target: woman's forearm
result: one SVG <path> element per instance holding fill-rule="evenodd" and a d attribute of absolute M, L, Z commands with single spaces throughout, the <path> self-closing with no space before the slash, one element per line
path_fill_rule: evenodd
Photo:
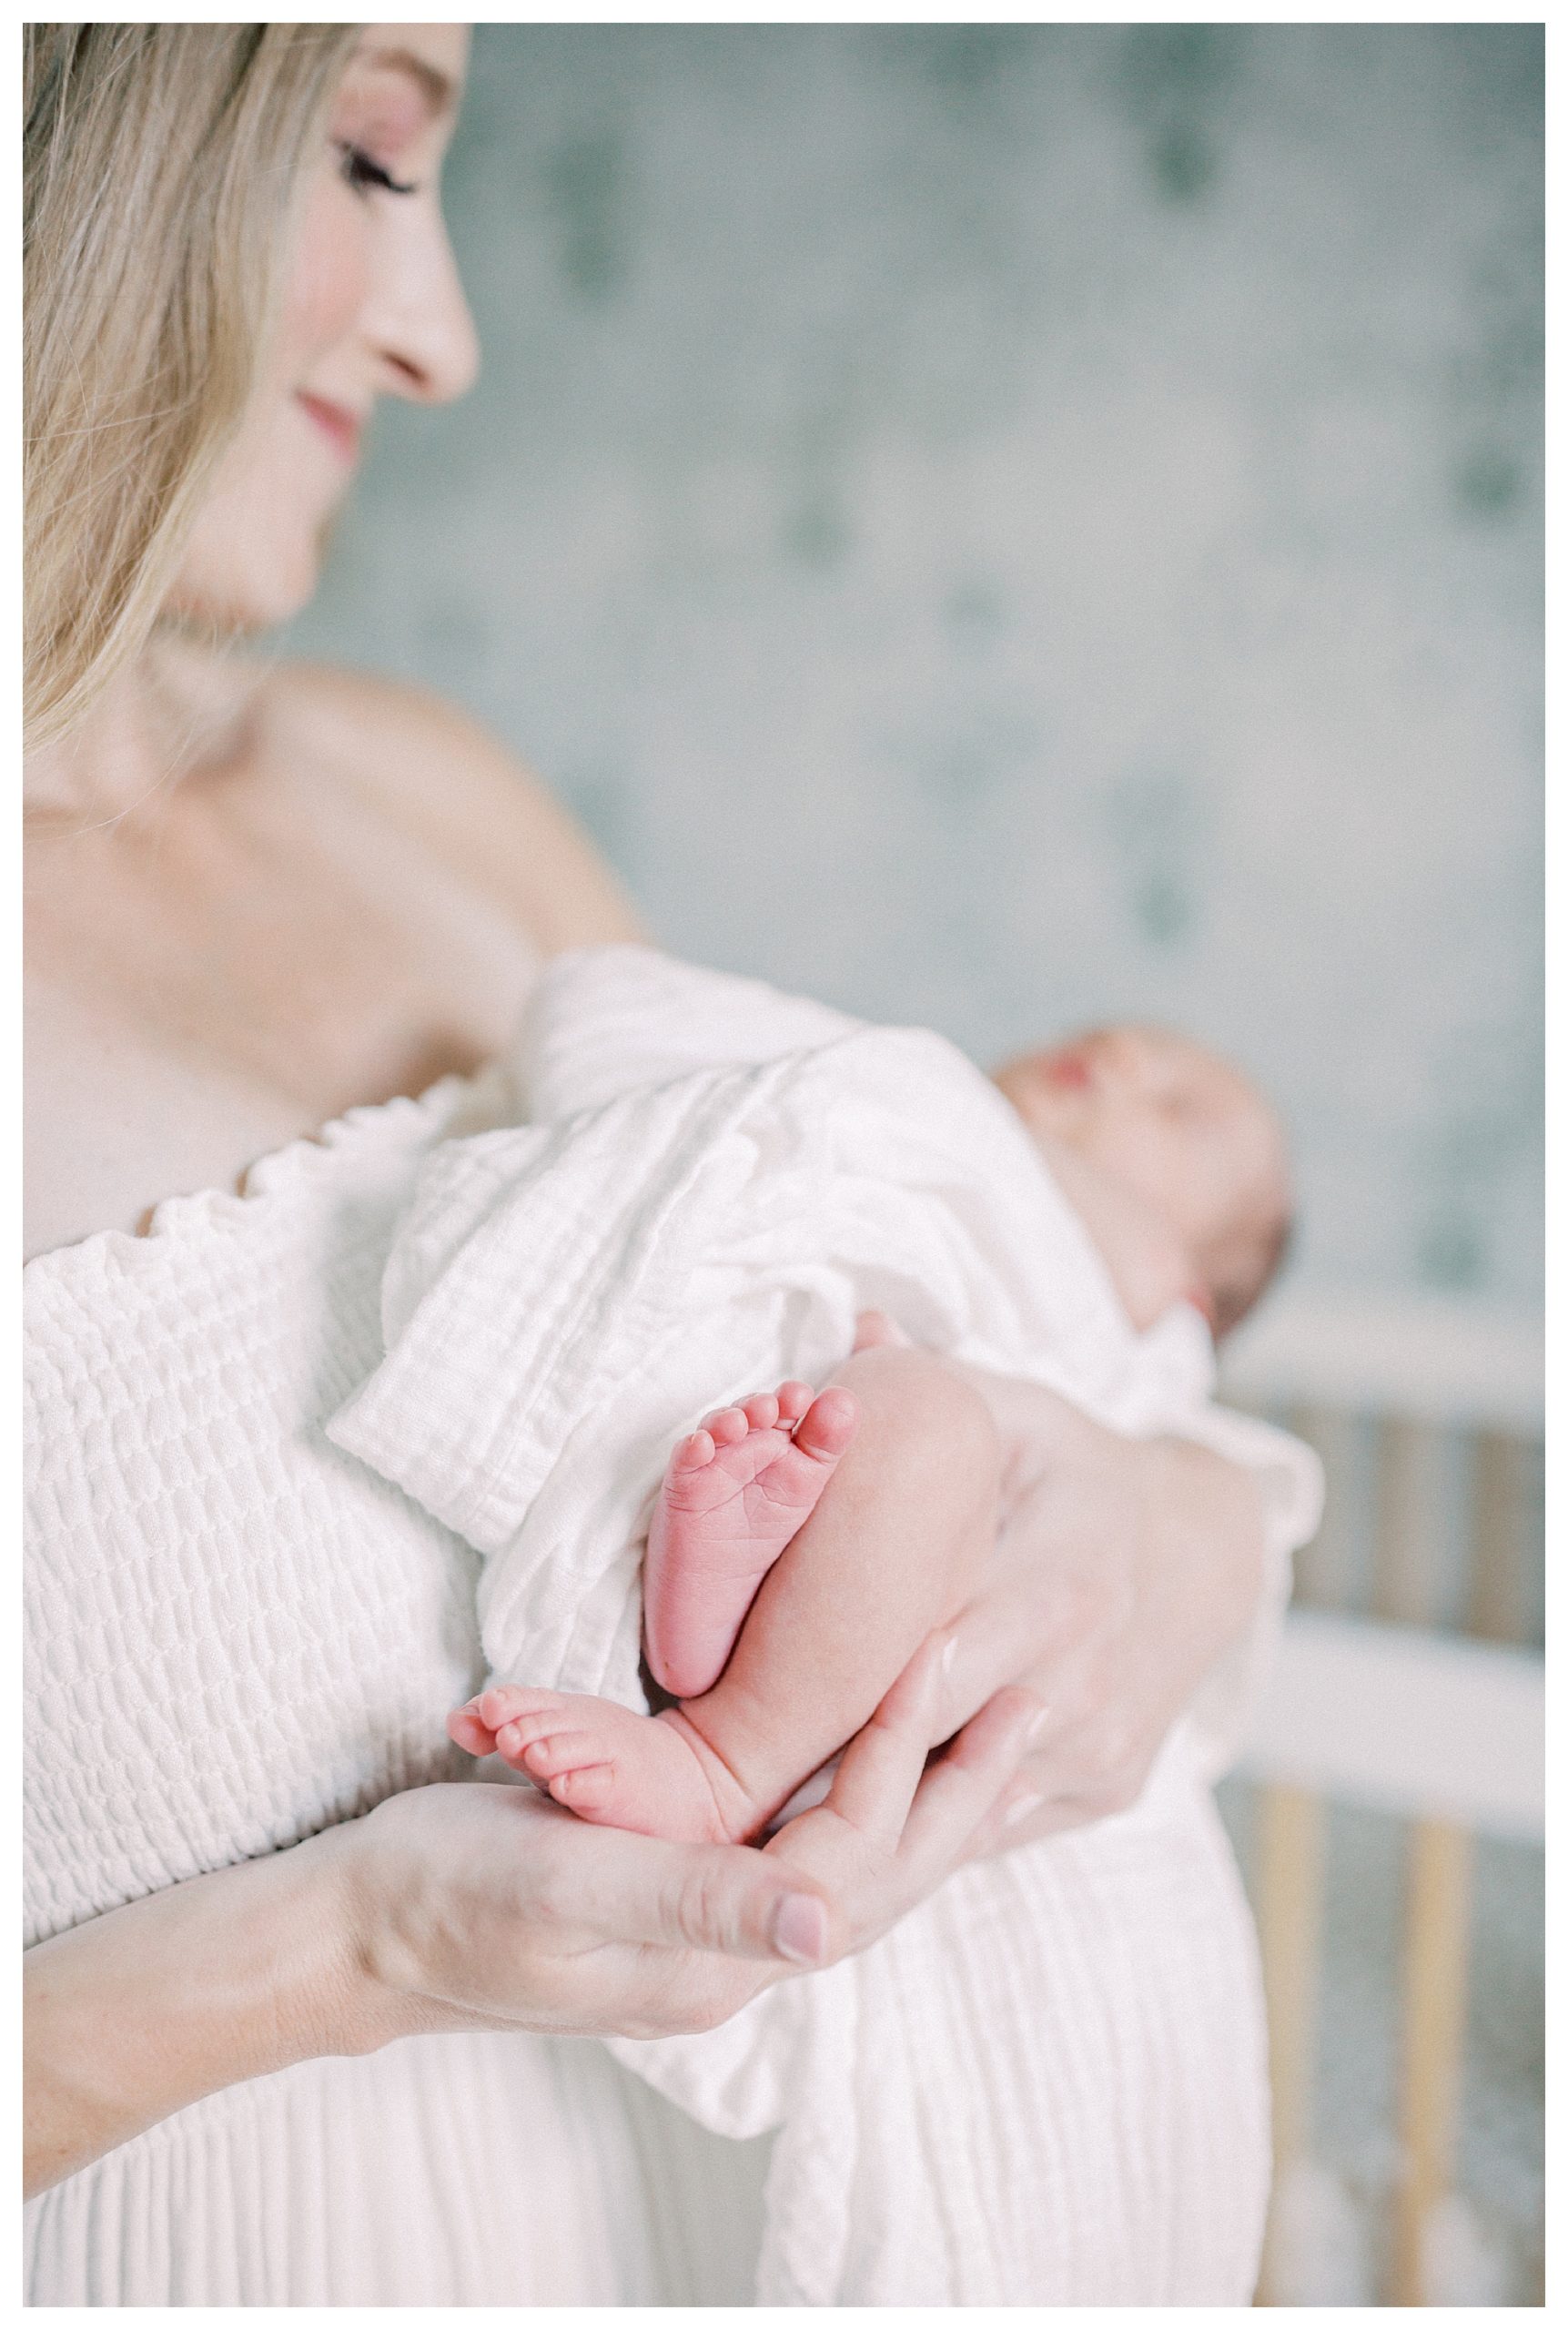
<path fill-rule="evenodd" d="M 35 1946 L 25 1958 L 25 2187 L 29 2195 L 50 2185 L 203 2095 L 319 2054 L 360 2051 L 373 2043 L 341 1898 L 337 1844 L 331 1833 L 277 1855 L 182 1883 Z"/>

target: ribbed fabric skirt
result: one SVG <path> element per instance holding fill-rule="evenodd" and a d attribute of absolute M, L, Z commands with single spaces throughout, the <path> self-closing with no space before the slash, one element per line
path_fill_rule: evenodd
<path fill-rule="evenodd" d="M 408 2040 L 369 2058 L 320 2060 L 226 2092 L 190 2107 L 30 2203 L 25 2213 L 26 2301 L 33 2305 L 620 2305 L 749 2303 L 753 2295 L 768 2140 L 734 2143 L 709 2134 L 615 2065 L 595 2042 L 478 2034 Z"/>

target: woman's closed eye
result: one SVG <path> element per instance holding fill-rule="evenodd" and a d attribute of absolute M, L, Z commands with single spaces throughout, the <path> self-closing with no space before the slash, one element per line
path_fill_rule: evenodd
<path fill-rule="evenodd" d="M 374 190 L 409 197 L 419 190 L 414 183 L 399 181 L 364 148 L 349 141 L 340 139 L 338 143 L 342 177 L 349 185 L 361 194 Z"/>

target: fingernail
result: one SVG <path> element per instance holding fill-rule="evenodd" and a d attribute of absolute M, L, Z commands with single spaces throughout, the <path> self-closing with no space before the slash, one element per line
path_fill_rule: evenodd
<path fill-rule="evenodd" d="M 1044 1801 L 1043 1795 L 1034 1791 L 1028 1791 L 1016 1798 L 1004 1814 L 1003 1828 L 1010 1828 L 1037 1810 Z"/>
<path fill-rule="evenodd" d="M 827 1942 L 827 1919 L 823 1902 L 808 1895 L 785 1896 L 774 1912 L 772 1928 L 772 1942 L 778 1954 L 802 1966 L 818 1966 L 825 1957 Z"/>

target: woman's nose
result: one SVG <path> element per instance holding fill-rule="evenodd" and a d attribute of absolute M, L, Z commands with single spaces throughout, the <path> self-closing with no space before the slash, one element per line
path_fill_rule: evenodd
<path fill-rule="evenodd" d="M 443 223 L 437 218 L 425 232 L 400 253 L 396 274 L 383 285 L 366 322 L 382 367 L 383 386 L 389 392 L 418 402 L 438 404 L 456 399 L 471 388 L 479 370 L 481 347 Z"/>

